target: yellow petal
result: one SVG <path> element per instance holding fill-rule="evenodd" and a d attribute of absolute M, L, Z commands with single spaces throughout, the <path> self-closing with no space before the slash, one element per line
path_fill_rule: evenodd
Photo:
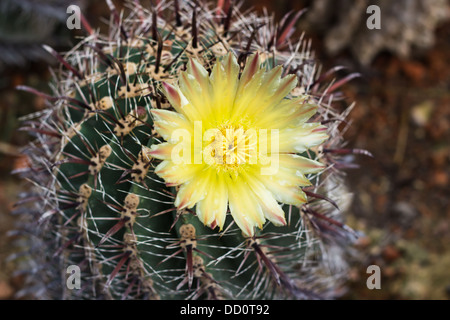
<path fill-rule="evenodd" d="M 206 95 L 210 93 L 209 86 L 210 88 L 209 75 L 206 69 L 195 59 L 190 58 L 188 63 L 187 66 L 187 72 L 192 75 L 193 75 L 196 81 L 202 89 L 206 89 L 203 91 Z"/>
<path fill-rule="evenodd" d="M 279 202 L 299 206 L 307 201 L 306 195 L 304 193 L 298 185 L 299 177 L 295 177 L 292 173 L 285 171 L 284 168 L 280 168 L 278 174 L 270 175 L 262 175 L 259 168 L 254 168 L 252 171 L 253 176 L 257 179 L 264 185 L 267 190 L 271 192 L 274 198 Z"/>
<path fill-rule="evenodd" d="M 213 92 L 213 101 L 214 111 L 212 116 L 213 118 L 214 124 L 219 125 L 229 119 L 234 103 L 238 84 L 239 68 L 234 54 L 229 53 L 226 57 L 216 64 L 214 66 L 210 78 L 210 80 Z"/>
<path fill-rule="evenodd" d="M 239 83 L 238 94 L 242 94 L 247 85 L 254 79 L 254 77 L 259 70 L 260 68 L 260 60 L 258 52 L 254 53 L 256 54 L 253 54 L 248 58 L 241 76 Z"/>
<path fill-rule="evenodd" d="M 306 97 L 299 97 L 291 99 L 283 99 L 280 103 L 276 104 L 269 110 L 254 115 L 256 119 L 254 123 L 255 127 L 270 129 L 291 127 L 297 127 L 302 125 L 316 113 L 317 107 L 318 106 L 306 103 Z"/>
<path fill-rule="evenodd" d="M 175 201 L 174 205 L 179 209 L 188 208 L 192 208 L 194 205 L 205 197 L 211 183 L 212 174 L 216 172 L 210 168 L 205 170 L 197 171 L 197 175 L 182 185 L 178 191 Z"/>
<path fill-rule="evenodd" d="M 238 177 L 234 179 L 228 177 L 228 184 L 229 205 L 231 214 L 234 220 L 246 237 L 250 237 L 254 235 L 254 227 L 262 228 L 263 224 L 265 221 L 264 214 L 258 200 L 253 192 L 248 187 L 241 177 Z"/>
<path fill-rule="evenodd" d="M 262 79 L 262 82 L 258 92 L 259 93 L 268 97 L 272 96 L 277 90 L 280 84 L 282 71 L 282 66 L 276 66 L 276 67 L 266 72 L 265 73 Z"/>
<path fill-rule="evenodd" d="M 263 69 L 258 69 L 251 79 L 245 80 L 245 86 L 241 84 L 244 83 L 242 77 L 239 85 L 239 87 L 234 104 L 233 113 L 231 118 L 231 122 L 243 117 L 253 118 L 254 117 L 265 110 L 270 104 L 270 97 L 277 88 L 279 81 L 279 76 L 281 73 L 281 68 L 276 68 L 267 72 Z"/>
<path fill-rule="evenodd" d="M 278 183 L 278 181 L 272 181 L 268 183 L 267 182 L 266 186 L 272 193 L 276 199 L 280 202 L 297 206 L 301 206 L 303 204 L 307 202 L 307 198 L 304 192 L 299 187 L 283 186 Z"/>
<path fill-rule="evenodd" d="M 281 79 L 280 78 L 282 70 L 281 66 L 268 71 L 263 70 L 265 69 L 258 69 L 251 79 L 243 82 L 241 77 L 234 107 L 232 121 L 244 116 L 255 119 L 262 113 L 266 112 L 271 109 L 273 110 L 275 105 L 279 104 L 281 100 L 289 94 L 296 85 L 297 81 L 297 77 L 294 75 L 289 75 Z M 242 86 L 241 82 L 246 84 Z"/>
<path fill-rule="evenodd" d="M 319 172 L 325 168 L 325 166 L 319 162 L 307 158 L 292 154 L 279 154 L 272 157 L 272 161 L 276 161 L 275 169 L 272 172 L 270 179 L 277 182 L 280 186 L 287 187 L 302 187 L 311 185 L 311 183 L 305 175 L 308 174 Z M 269 177 L 262 173 L 271 172 L 267 170 L 263 172 L 262 169 L 265 166 L 261 166 L 258 170 L 260 171 L 253 174 L 259 175 L 263 181 L 270 178 Z"/>
<path fill-rule="evenodd" d="M 189 101 L 189 106 L 185 106 L 183 107 L 188 116 L 191 121 L 206 120 L 210 117 L 213 110 L 213 107 L 211 102 L 212 90 L 208 74 L 204 68 L 200 66 L 198 62 L 192 62 L 196 60 L 191 60 L 187 71 L 181 72 L 178 83 L 180 90 L 185 98 Z"/>
<path fill-rule="evenodd" d="M 174 164 L 173 162 L 168 160 L 163 160 L 155 169 L 155 173 L 165 180 L 166 184 L 172 186 L 176 186 L 187 182 L 194 178 L 203 168 L 203 165 L 178 164 Z"/>
<path fill-rule="evenodd" d="M 276 66 L 274 69 L 267 71 L 262 75 L 261 82 L 256 91 L 255 88 L 248 88 L 253 90 L 256 92 L 248 92 L 249 96 L 253 97 L 252 101 L 247 103 L 247 112 L 253 116 L 251 117 L 257 117 L 262 113 L 264 113 L 270 110 L 274 110 L 276 105 L 280 103 L 281 100 L 285 98 L 296 84 L 296 77 L 291 75 L 281 79 L 282 66 Z M 276 109 L 277 114 L 281 112 Z"/>
<path fill-rule="evenodd" d="M 169 102 L 174 108 L 177 112 L 185 116 L 187 120 L 194 121 L 200 119 L 201 115 L 188 99 L 187 99 L 179 88 L 167 83 L 163 83 L 163 91 Z M 188 77 L 187 73 L 183 72 L 179 80 L 179 85 L 183 77 Z M 189 83 L 191 81 L 186 81 Z"/>
<path fill-rule="evenodd" d="M 174 112 L 166 110 L 156 109 L 150 110 L 154 120 L 154 127 L 157 132 L 167 141 L 171 140 L 172 135 L 174 131 L 180 129 L 184 129 L 188 131 L 188 132 L 192 132 L 193 128 L 192 124 L 187 120 L 185 116 L 179 113 Z"/>
<path fill-rule="evenodd" d="M 264 186 L 261 182 L 251 175 L 244 173 L 244 178 L 254 193 L 258 198 L 261 206 L 263 210 L 265 217 L 275 225 L 278 226 L 286 225 L 285 214 L 281 207 L 277 202 L 271 193 Z"/>
<path fill-rule="evenodd" d="M 284 128 L 279 131 L 279 152 L 286 153 L 301 153 L 312 147 L 319 145 L 328 139 L 327 128 L 319 123 L 306 123 L 300 127 L 294 128 Z"/>
<path fill-rule="evenodd" d="M 207 193 L 204 199 L 199 201 L 196 206 L 196 213 L 199 219 L 206 225 L 214 229 L 217 225 L 222 230 L 225 221 L 228 205 L 228 191 L 224 179 L 222 175 L 214 174 L 211 180 L 211 184 Z"/>
<path fill-rule="evenodd" d="M 290 74 L 281 79 L 277 88 L 273 95 L 271 95 L 269 101 L 268 100 L 269 105 L 277 104 L 278 103 L 290 93 L 296 86 L 298 81 L 296 75 Z"/>
<path fill-rule="evenodd" d="M 172 157 L 172 151 L 175 145 L 170 143 L 164 142 L 166 143 L 157 144 L 153 144 L 150 148 L 149 154 L 153 157 L 158 159 L 165 160 L 170 160 Z"/>
<path fill-rule="evenodd" d="M 178 89 L 178 88 L 175 87 L 168 83 L 162 82 L 163 87 L 163 91 L 170 104 L 171 104 L 178 113 L 183 113 L 182 106 L 183 103 L 181 95 Z"/>
<path fill-rule="evenodd" d="M 316 173 L 322 171 L 326 166 L 320 162 L 301 156 L 293 154 L 279 154 L 280 167 L 286 168 L 293 169 L 302 173 L 303 174 L 307 174 Z"/>

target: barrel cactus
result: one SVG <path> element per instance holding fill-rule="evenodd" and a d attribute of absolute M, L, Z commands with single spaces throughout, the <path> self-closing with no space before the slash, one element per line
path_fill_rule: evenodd
<path fill-rule="evenodd" d="M 24 128 L 36 138 L 24 150 L 31 164 L 18 172 L 32 182 L 31 190 L 19 200 L 17 212 L 23 214 L 22 231 L 28 240 L 20 243 L 26 252 L 23 269 L 30 275 L 24 294 L 47 299 L 305 299 L 337 296 L 346 275 L 345 257 L 349 243 L 358 235 L 343 222 L 342 212 L 348 207 L 350 197 L 341 168 L 349 165 L 342 156 L 360 151 L 344 148 L 341 132 L 348 110 L 336 111 L 332 106 L 339 97 L 338 87 L 354 75 L 335 82 L 330 81 L 335 69 L 321 75 L 307 42 L 302 38 L 293 42 L 291 35 L 300 13 L 287 15 L 278 25 L 268 16 L 240 12 L 231 0 L 199 4 L 192 1 L 160 1 L 157 7 L 145 8 L 134 0 L 122 14 L 107 0 L 112 11 L 108 35 L 98 33 L 83 19 L 87 36 L 68 52 L 60 53 L 46 47 L 61 64 L 53 70 L 52 95 L 26 87 L 18 88 L 45 97 L 49 108 L 24 118 Z M 80 270 L 80 286 L 75 288 L 65 285 L 71 265 Z"/>

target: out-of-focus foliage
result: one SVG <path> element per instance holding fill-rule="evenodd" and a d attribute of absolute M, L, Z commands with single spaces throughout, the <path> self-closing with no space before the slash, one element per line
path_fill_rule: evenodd
<path fill-rule="evenodd" d="M 40 46 L 44 43 L 56 46 L 67 44 L 70 32 L 66 27 L 66 20 L 68 16 L 66 11 L 69 5 L 77 5 L 82 6 L 82 1 L 76 0 L 45 0 L 41 1 L 31 0 L 2 0 L 0 3 L 0 72 L 8 66 L 25 67 L 29 61 L 49 61 L 50 55 Z"/>

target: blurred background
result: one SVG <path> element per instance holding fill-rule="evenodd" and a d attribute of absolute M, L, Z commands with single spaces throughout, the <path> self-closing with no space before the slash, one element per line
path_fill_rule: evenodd
<path fill-rule="evenodd" d="M 242 10 L 250 8 L 263 12 L 264 8 L 279 20 L 287 13 L 307 8 L 297 23 L 298 30 L 306 32 L 306 37 L 312 39 L 312 47 L 324 71 L 337 65 L 346 67 L 338 74 L 343 77 L 356 71 L 362 75 L 342 87 L 348 104 L 357 103 L 348 119 L 353 124 L 345 134 L 349 147 L 367 149 L 374 157 L 355 156 L 359 168 L 347 170 L 349 185 L 354 194 L 352 210 L 346 216 L 348 225 L 365 233 L 356 245 L 357 253 L 353 259 L 348 289 L 342 298 L 349 299 L 450 299 L 450 190 L 449 186 L 450 162 L 450 2 L 446 0 L 400 0 L 396 1 L 342 0 L 246 0 L 241 2 Z M 40 98 L 15 90 L 16 85 L 27 85 L 50 93 L 49 82 L 52 78 L 48 68 L 54 64 L 54 59 L 41 48 L 44 43 L 58 50 L 66 50 L 75 44 L 82 32 L 66 28 L 67 6 L 77 4 L 93 27 L 105 29 L 109 11 L 104 1 L 32 0 L 0 0 L 0 299 L 11 299 L 24 283 L 13 262 L 6 258 L 14 252 L 13 242 L 14 216 L 11 211 L 24 182 L 11 175 L 10 171 L 24 166 L 26 161 L 20 154 L 20 147 L 26 144 L 29 138 L 27 134 L 19 131 L 19 117 L 45 108 L 45 102 Z M 370 290 L 366 287 L 367 267 L 373 263 L 381 267 L 381 290 Z M 378 4 L 381 14 L 381 29 L 368 30 L 366 22 L 371 15 L 365 11 L 370 4 Z M 119 6 L 124 1 L 114 0 Z"/>

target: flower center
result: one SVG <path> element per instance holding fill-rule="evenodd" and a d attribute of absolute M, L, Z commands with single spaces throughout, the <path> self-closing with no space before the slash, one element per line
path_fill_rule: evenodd
<path fill-rule="evenodd" d="M 244 164 L 251 163 L 256 160 L 256 154 L 257 146 L 256 135 L 253 130 L 245 130 L 241 127 L 236 128 L 230 125 L 226 125 L 213 130 L 212 135 L 207 145 L 204 150 L 204 154 L 205 160 L 208 164 L 213 165 L 222 170 L 235 170 Z"/>

